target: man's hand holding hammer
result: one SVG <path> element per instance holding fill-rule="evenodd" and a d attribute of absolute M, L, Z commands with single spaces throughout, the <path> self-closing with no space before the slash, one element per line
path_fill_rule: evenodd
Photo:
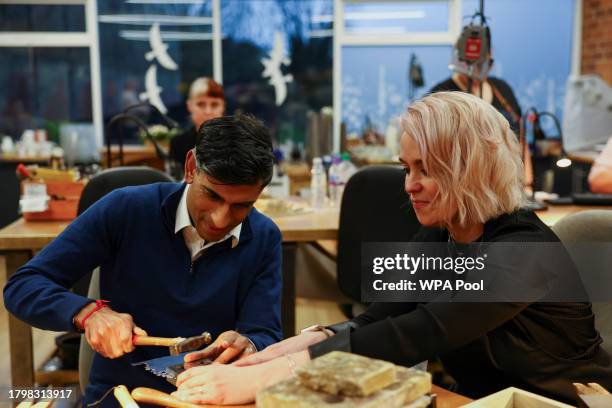
<path fill-rule="evenodd" d="M 135 325 L 131 315 L 124 313 L 119 313 L 114 311 L 106 305 L 100 306 L 100 303 L 91 303 L 86 306 L 75 316 L 74 321 L 75 325 L 80 329 L 85 331 L 85 336 L 88 342 L 93 349 L 104 357 L 113 359 L 121 356 L 134 350 L 133 335 L 146 336 L 147 334 L 144 330 Z"/>
<path fill-rule="evenodd" d="M 185 363 L 188 363 L 207 358 L 213 359 L 215 363 L 226 364 L 252 354 L 257 351 L 252 342 L 246 337 L 235 331 L 226 331 L 219 335 L 214 342 L 204 349 L 187 354 L 184 358 Z M 185 364 L 186 368 L 189 366 Z"/>

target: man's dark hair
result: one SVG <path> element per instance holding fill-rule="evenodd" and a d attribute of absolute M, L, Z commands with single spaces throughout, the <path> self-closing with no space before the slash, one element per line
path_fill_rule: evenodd
<path fill-rule="evenodd" d="M 195 152 L 197 167 L 223 184 L 236 185 L 254 185 L 261 182 L 264 186 L 268 184 L 272 178 L 273 164 L 274 159 L 270 134 L 265 126 L 253 116 L 245 114 L 225 116 L 206 121 L 199 129 Z"/>

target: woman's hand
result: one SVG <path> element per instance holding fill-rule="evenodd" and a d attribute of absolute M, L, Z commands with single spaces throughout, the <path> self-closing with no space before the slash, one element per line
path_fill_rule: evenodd
<path fill-rule="evenodd" d="M 258 378 L 253 378 L 249 370 L 222 364 L 214 363 L 207 366 L 200 366 L 191 368 L 179 375 L 177 379 L 177 391 L 171 394 L 177 398 L 189 402 L 197 404 L 206 404 L 227 405 L 246 404 L 253 401 L 258 390 Z"/>
<path fill-rule="evenodd" d="M 263 363 L 288 354 L 304 351 L 310 346 L 325 340 L 328 336 L 324 333 L 320 331 L 308 331 L 269 346 L 265 349 L 259 352 L 239 360 L 234 363 L 235 366 L 243 367 Z M 330 330 L 329 334 L 333 334 Z"/>
<path fill-rule="evenodd" d="M 293 369 L 310 360 L 307 350 L 302 352 L 293 354 L 289 357 L 285 356 L 265 363 L 248 367 L 238 367 L 234 365 L 225 365 L 214 363 L 210 365 L 194 367 L 189 369 L 178 376 L 176 385 L 178 389 L 172 395 L 181 400 L 197 404 L 235 405 L 252 403 L 258 391 L 278 382 L 291 377 Z"/>

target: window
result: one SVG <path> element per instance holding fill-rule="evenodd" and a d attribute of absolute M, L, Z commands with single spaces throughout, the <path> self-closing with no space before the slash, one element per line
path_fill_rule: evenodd
<path fill-rule="evenodd" d="M 85 32 L 85 7 L 82 5 L 36 5 L 12 4 L 10 5 L 0 5 L 0 32 L 20 31 L 25 32 L 39 31 L 44 32 Z"/>
<path fill-rule="evenodd" d="M 453 44 L 459 32 L 459 2 L 455 0 L 407 1 L 360 1 L 336 0 L 336 7 L 343 8 L 335 15 L 343 17 L 343 29 L 335 31 L 340 45 L 341 56 L 335 83 L 337 103 L 335 115 L 341 117 L 349 135 L 360 135 L 367 130 L 384 133 L 391 121 L 401 113 L 411 98 L 417 97 L 449 74 L 447 68 Z M 424 69 L 424 87 L 412 90 L 407 77 L 411 61 L 418 61 Z M 339 139 L 339 132 L 337 128 L 335 138 Z"/>
<path fill-rule="evenodd" d="M 238 110 L 252 113 L 264 120 L 279 143 L 290 141 L 294 143 L 313 142 L 307 135 L 315 131 L 314 126 L 322 108 L 332 105 L 333 28 L 333 4 L 331 0 L 291 0 L 285 1 L 257 0 L 237 2 L 225 0 L 222 4 L 223 55 L 223 75 L 229 113 Z"/>
<path fill-rule="evenodd" d="M 344 47 L 342 58 L 342 96 L 343 118 L 348 133 L 360 135 L 366 127 L 371 126 L 379 132 L 384 133 L 390 121 L 404 110 L 409 101 L 409 90 L 408 72 L 412 55 L 416 56 L 423 67 L 425 85 L 414 93 L 418 97 L 448 75 L 448 65 L 451 47 L 447 45 L 425 46 L 380 46 Z"/>
<path fill-rule="evenodd" d="M 344 32 L 348 35 L 374 34 L 378 35 L 391 36 L 417 32 L 440 32 L 447 31 L 449 26 L 449 4 L 447 0 L 437 1 L 381 2 L 362 2 L 346 3 L 344 7 Z"/>
<path fill-rule="evenodd" d="M 50 1 L 48 5 L 29 4 L 25 1 L 0 5 L 0 86 L 3 91 L 0 95 L 0 132 L 18 139 L 25 129 L 44 128 L 52 140 L 58 141 L 59 126 L 65 122 L 84 122 L 91 123 L 96 115 L 92 95 L 93 73 L 90 68 L 93 56 L 91 51 L 92 37 L 86 29 L 87 7 L 85 1 L 71 0 L 62 5 L 60 1 Z"/>
<path fill-rule="evenodd" d="M 42 128 L 47 129 L 50 138 L 58 142 L 58 127 L 63 122 L 92 122 L 91 97 L 91 79 L 89 67 L 89 50 L 85 48 L 40 48 L 4 48 L 0 54 L 0 86 L 3 96 L 0 100 L 0 132 L 16 137 L 20 136 L 24 130 Z"/>
<path fill-rule="evenodd" d="M 423 68 L 425 84 L 415 92 L 415 98 L 423 95 L 433 86 L 451 75 L 448 65 L 451 58 L 452 48 L 462 26 L 467 24 L 479 5 L 478 0 L 463 0 L 458 12 L 456 2 L 432 1 L 381 2 L 344 1 L 344 22 L 346 32 L 341 34 L 341 116 L 350 133 L 360 134 L 370 125 L 383 134 L 392 118 L 402 113 L 409 101 L 408 72 L 411 55 L 415 55 Z M 525 0 L 486 0 L 485 12 L 492 35 L 492 52 L 495 61 L 490 75 L 501 78 L 511 85 L 523 111 L 530 107 L 553 112 L 561 119 L 566 82 L 571 70 L 574 0 L 543 0 L 536 2 Z M 398 13 L 403 10 L 407 16 L 418 8 L 426 16 L 438 8 L 445 10 L 428 22 L 428 27 L 414 24 L 419 18 L 403 19 L 399 25 L 396 19 L 383 19 L 394 5 Z M 400 27 L 406 34 L 367 36 L 360 27 Z M 380 13 L 381 19 L 350 21 L 351 13 L 363 12 Z M 446 38 L 432 31 L 427 34 L 430 29 L 446 29 Z M 421 31 L 411 34 L 412 29 Z M 557 134 L 552 129 L 549 134 Z"/>
<path fill-rule="evenodd" d="M 146 100 L 183 125 L 188 122 L 188 114 L 185 105 L 185 101 L 190 83 L 199 76 L 213 76 L 213 19 L 211 2 L 183 2 L 179 4 L 157 4 L 153 2 L 127 2 L 123 3 L 98 1 L 98 11 L 103 109 L 105 122 L 127 107 Z"/>

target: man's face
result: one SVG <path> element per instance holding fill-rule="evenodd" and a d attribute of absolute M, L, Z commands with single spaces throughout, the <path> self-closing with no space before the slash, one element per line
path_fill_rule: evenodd
<path fill-rule="evenodd" d="M 191 115 L 192 121 L 197 130 L 206 121 L 222 116 L 225 109 L 225 103 L 223 99 L 204 95 L 200 95 L 192 98 L 187 101 L 187 107 Z"/>
<path fill-rule="evenodd" d="M 254 185 L 232 185 L 222 184 L 217 180 L 202 171 L 197 170 L 193 151 L 189 151 L 187 158 L 185 173 L 185 180 L 190 186 L 187 195 L 187 208 L 193 223 L 200 237 L 209 242 L 220 240 L 230 231 L 244 220 L 262 191 L 263 187 L 261 183 Z"/>

